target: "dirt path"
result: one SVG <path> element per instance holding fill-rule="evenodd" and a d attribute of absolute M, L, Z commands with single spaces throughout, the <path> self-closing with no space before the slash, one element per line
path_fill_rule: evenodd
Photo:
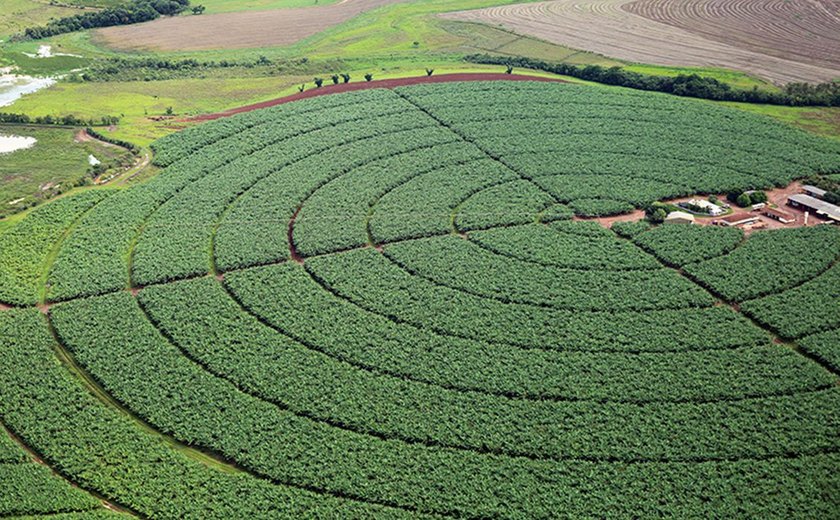
<path fill-rule="evenodd" d="M 458 73 L 381 80 L 366 82 L 343 83 L 336 85 L 326 85 L 320 88 L 313 88 L 299 93 L 268 101 L 235 108 L 220 112 L 178 120 L 182 122 L 196 122 L 213 120 L 241 113 L 323 95 L 377 88 L 391 89 L 398 87 L 418 84 L 469 81 L 544 81 L 563 82 L 563 80 L 545 77 L 515 74 L 493 73 Z"/>
<path fill-rule="evenodd" d="M 837 29 L 831 39 L 821 39 L 820 48 L 827 48 L 834 51 L 830 60 L 806 60 L 800 55 L 809 53 L 810 27 L 797 25 L 795 17 L 785 23 L 774 23 L 775 31 L 771 34 L 764 26 L 776 15 L 759 7 L 736 17 L 735 26 L 751 26 L 752 35 L 712 36 L 709 30 L 692 32 L 678 25 L 694 24 L 698 16 L 684 10 L 672 16 L 684 21 L 666 23 L 649 18 L 651 9 L 643 9 L 632 0 L 555 0 L 524 4 L 517 4 L 476 10 L 447 13 L 440 16 L 452 20 L 487 23 L 563 45 L 633 62 L 675 66 L 719 67 L 745 71 L 781 84 L 796 81 L 821 82 L 840 77 L 840 47 L 831 42 L 840 38 L 840 21 L 824 13 L 820 17 L 822 25 Z M 641 0 L 656 3 L 653 12 L 673 10 L 669 0 Z M 761 4 L 778 0 L 708 0 L 719 3 L 742 3 L 746 1 Z M 719 18 L 712 15 L 703 27 L 717 24 Z M 646 16 L 635 14 L 633 10 L 643 12 Z M 772 53 L 761 46 L 773 48 Z M 738 31 L 733 29 L 724 35 Z M 796 53 L 787 53 L 794 48 Z"/>
<path fill-rule="evenodd" d="M 146 23 L 111 27 L 94 31 L 93 36 L 97 41 L 115 49 L 124 50 L 191 51 L 199 50 L 253 48 L 289 45 L 339 24 L 367 11 L 401 1 L 397 0 L 350 0 L 331 5 L 261 11 L 248 11 L 192 16 L 166 17 Z"/>

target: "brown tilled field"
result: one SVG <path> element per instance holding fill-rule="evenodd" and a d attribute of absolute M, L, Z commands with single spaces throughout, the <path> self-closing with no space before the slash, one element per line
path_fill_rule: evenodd
<path fill-rule="evenodd" d="M 112 48 L 123 50 L 185 51 L 219 49 L 254 48 L 292 44 L 343 22 L 366 11 L 388 4 L 395 3 L 400 0 L 345 0 L 333 5 L 263 11 L 253 11 L 165 18 L 141 24 L 105 28 L 94 31 L 94 38 Z"/>
<path fill-rule="evenodd" d="M 832 0 L 553 0 L 553 1 L 511 5 L 442 15 L 449 19 L 490 23 L 556 43 L 630 61 L 675 66 L 720 67 L 741 70 L 780 83 L 799 81 L 819 82 L 840 78 L 840 2 Z"/>

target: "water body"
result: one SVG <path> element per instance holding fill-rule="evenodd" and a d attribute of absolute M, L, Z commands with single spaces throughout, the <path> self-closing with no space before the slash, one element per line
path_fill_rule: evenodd
<path fill-rule="evenodd" d="M 0 107 L 4 107 L 10 105 L 24 95 L 29 94 L 48 87 L 54 84 L 56 80 L 53 78 L 42 78 L 16 74 L 12 74 L 10 68 L 0 69 Z"/>
<path fill-rule="evenodd" d="M 36 138 L 27 136 L 5 135 L 0 134 L 0 154 L 10 153 L 15 151 L 32 147 L 37 142 Z"/>

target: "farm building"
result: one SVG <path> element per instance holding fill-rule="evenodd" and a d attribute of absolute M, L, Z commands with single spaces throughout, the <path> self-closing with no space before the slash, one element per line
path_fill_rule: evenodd
<path fill-rule="evenodd" d="M 693 224 L 695 220 L 694 216 L 689 213 L 680 211 L 673 211 L 667 215 L 664 221 L 665 223 L 686 224 Z"/>
<path fill-rule="evenodd" d="M 759 220 L 758 216 L 745 213 L 740 213 L 721 218 L 714 223 L 724 226 L 742 226 L 752 224 Z"/>
<path fill-rule="evenodd" d="M 762 213 L 767 217 L 776 220 L 784 224 L 795 222 L 795 217 L 793 214 L 774 208 L 764 207 Z"/>
<path fill-rule="evenodd" d="M 797 194 L 789 197 L 788 202 L 789 205 L 796 208 L 813 212 L 817 215 L 840 224 L 840 207 L 811 196 L 802 194 Z"/>
<path fill-rule="evenodd" d="M 706 200 L 702 199 L 691 199 L 686 202 L 687 205 L 694 206 L 701 208 L 707 211 L 711 216 L 716 216 L 720 215 L 723 211 L 721 207 Z"/>
<path fill-rule="evenodd" d="M 808 195 L 816 198 L 821 199 L 826 195 L 826 190 L 821 189 L 812 185 L 803 185 L 802 188 L 803 192 Z"/>

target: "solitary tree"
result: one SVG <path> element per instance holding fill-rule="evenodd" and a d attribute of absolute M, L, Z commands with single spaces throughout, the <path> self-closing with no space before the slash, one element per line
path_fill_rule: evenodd
<path fill-rule="evenodd" d="M 173 115 L 174 113 L 173 107 L 172 106 L 168 106 L 170 107 L 167 107 L 165 112 L 167 116 L 168 115 Z"/>
<path fill-rule="evenodd" d="M 508 65 L 506 69 L 506 74 L 512 74 L 513 68 L 511 65 Z"/>
<path fill-rule="evenodd" d="M 300 92 L 304 92 L 305 88 L 305 84 L 302 84 L 298 87 L 299 91 Z"/>
<path fill-rule="evenodd" d="M 351 77 L 350 75 L 346 73 L 342 73 L 341 76 L 344 84 L 345 83 L 349 83 Z"/>
<path fill-rule="evenodd" d="M 373 77 L 373 74 L 369 73 L 366 73 L 364 76 L 365 80 L 368 82 L 372 81 Z"/>
<path fill-rule="evenodd" d="M 205 10 L 205 6 L 201 5 L 197 5 L 193 7 L 192 8 L 192 12 L 194 15 L 198 15 L 202 14 Z"/>
<path fill-rule="evenodd" d="M 649 220 L 653 223 L 663 223 L 667 215 L 666 211 L 662 208 L 658 208 L 653 211 L 653 213 L 649 216 Z"/>
<path fill-rule="evenodd" d="M 433 72 L 434 74 L 434 69 L 427 68 L 425 69 L 427 76 L 432 76 Z"/>
<path fill-rule="evenodd" d="M 314 77 L 314 82 L 317 88 L 319 88 L 322 86 L 323 82 L 323 78 L 317 77 L 315 79 Z"/>
<path fill-rule="evenodd" d="M 339 82 L 339 75 L 335 74 L 334 73 L 331 77 L 332 82 L 337 85 Z"/>
<path fill-rule="evenodd" d="M 739 195 L 736 201 L 736 204 L 741 207 L 746 207 L 751 205 L 751 199 L 750 195 L 746 193 L 741 193 L 743 194 Z"/>

